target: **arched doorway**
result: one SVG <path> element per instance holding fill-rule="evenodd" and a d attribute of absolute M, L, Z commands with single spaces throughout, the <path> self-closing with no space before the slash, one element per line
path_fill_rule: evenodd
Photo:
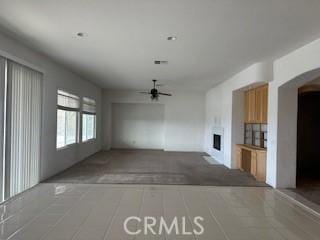
<path fill-rule="evenodd" d="M 320 79 L 318 79 L 309 84 L 305 85 L 299 89 L 298 106 L 297 136 L 297 188 L 295 191 L 314 203 L 320 204 L 320 176 L 319 172 L 320 168 L 320 153 L 319 149 L 320 125 Z"/>
<path fill-rule="evenodd" d="M 276 116 L 276 122 L 271 121 L 270 126 L 277 131 L 271 132 L 275 135 L 271 137 L 271 142 L 276 140 L 276 148 L 271 143 L 270 147 L 274 147 L 270 150 L 272 157 L 276 157 L 276 164 L 277 168 L 276 173 L 276 186 L 279 188 L 296 188 L 297 164 L 297 139 L 298 133 L 297 129 L 298 117 L 298 96 L 299 88 L 311 82 L 320 77 L 320 68 L 302 74 L 279 86 L 275 86 L 277 93 L 274 98 L 277 98 L 277 110 L 272 108 L 270 116 Z M 269 165 L 270 172 L 272 170 Z M 271 114 L 275 111 L 275 114 Z"/>

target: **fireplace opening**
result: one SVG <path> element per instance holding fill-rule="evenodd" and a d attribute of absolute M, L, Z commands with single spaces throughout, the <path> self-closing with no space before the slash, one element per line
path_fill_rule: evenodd
<path fill-rule="evenodd" d="M 215 134 L 213 134 L 213 148 L 219 151 L 221 151 L 221 135 Z"/>

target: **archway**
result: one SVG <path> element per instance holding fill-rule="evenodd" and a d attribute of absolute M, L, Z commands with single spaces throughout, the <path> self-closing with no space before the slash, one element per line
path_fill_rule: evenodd
<path fill-rule="evenodd" d="M 300 88 L 299 87 L 298 107 L 297 136 L 297 186 L 294 191 L 303 197 L 316 204 L 320 204 L 320 176 L 319 172 L 320 168 L 320 153 L 319 148 L 320 124 L 320 113 L 319 109 L 320 103 L 320 79 L 318 79 Z"/>
<path fill-rule="evenodd" d="M 282 186 L 294 188 L 296 187 L 297 159 L 297 132 L 298 110 L 298 89 L 302 86 L 311 81 L 320 77 L 320 68 L 312 71 L 306 72 L 296 77 L 282 85 L 278 88 L 278 105 L 277 138 L 277 186 L 283 187 Z"/>
<path fill-rule="evenodd" d="M 320 152 L 318 148 L 319 139 L 320 135 L 320 113 L 319 109 L 320 103 L 320 81 L 315 85 L 306 85 L 299 89 L 298 105 L 297 146 L 297 185 L 303 185 L 305 181 L 311 180 L 312 179 L 316 180 L 320 180 L 320 176 L 319 172 L 320 166 Z"/>

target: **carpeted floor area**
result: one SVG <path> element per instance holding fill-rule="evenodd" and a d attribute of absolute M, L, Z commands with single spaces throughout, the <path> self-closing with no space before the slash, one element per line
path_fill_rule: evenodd
<path fill-rule="evenodd" d="M 257 181 L 250 174 L 236 170 L 231 170 L 222 165 L 213 165 L 208 163 L 203 157 L 206 153 L 182 152 L 168 152 L 157 150 L 121 150 L 115 149 L 110 151 L 100 152 L 89 157 L 83 161 L 60 173 L 45 181 L 53 183 L 81 183 L 134 184 L 150 184 L 173 185 L 197 185 L 220 186 L 268 186 L 267 184 Z"/>

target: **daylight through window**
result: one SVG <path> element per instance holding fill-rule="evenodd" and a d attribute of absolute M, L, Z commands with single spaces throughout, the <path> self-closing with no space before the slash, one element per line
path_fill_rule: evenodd
<path fill-rule="evenodd" d="M 77 130 L 79 110 L 80 108 L 80 102 L 79 97 L 60 90 L 58 90 L 58 97 L 57 120 L 57 148 L 61 148 L 68 145 L 76 143 L 77 141 L 78 130 Z"/>
<path fill-rule="evenodd" d="M 95 139 L 96 137 L 96 104 L 95 100 L 88 98 L 84 97 L 83 99 L 82 114 L 82 140 L 83 142 L 87 141 L 91 139 Z"/>

